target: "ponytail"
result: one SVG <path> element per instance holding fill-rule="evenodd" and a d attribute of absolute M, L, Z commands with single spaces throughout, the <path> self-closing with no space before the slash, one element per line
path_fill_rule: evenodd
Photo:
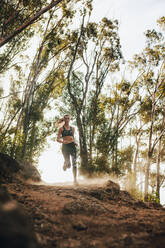
<path fill-rule="evenodd" d="M 58 127 L 62 127 L 63 126 L 65 122 L 64 123 L 64 118 L 59 119 L 56 123 L 57 128 Z"/>

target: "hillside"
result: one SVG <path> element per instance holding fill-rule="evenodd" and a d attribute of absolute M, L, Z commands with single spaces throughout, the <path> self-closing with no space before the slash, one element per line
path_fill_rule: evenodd
<path fill-rule="evenodd" d="M 34 230 L 38 244 L 31 246 L 23 246 L 29 248 L 34 247 L 53 248 L 51 247 L 64 248 L 122 248 L 126 247 L 137 248 L 161 248 L 165 247 L 165 209 L 158 205 L 136 201 L 126 192 L 120 190 L 118 185 L 110 181 L 103 185 L 85 185 L 81 184 L 76 187 L 69 185 L 54 185 L 54 186 L 38 184 L 32 184 L 13 182 L 6 184 L 6 186 L 13 199 L 19 202 Z"/>

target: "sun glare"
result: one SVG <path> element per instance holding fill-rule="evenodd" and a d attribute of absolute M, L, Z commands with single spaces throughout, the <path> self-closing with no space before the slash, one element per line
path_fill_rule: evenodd
<path fill-rule="evenodd" d="M 39 164 L 38 168 L 41 174 L 41 177 L 44 182 L 49 183 L 62 183 L 73 182 L 73 179 L 72 168 L 68 169 L 65 171 L 63 171 L 63 166 L 64 160 L 62 154 L 60 150 L 60 145 L 58 144 L 52 144 L 50 148 L 45 151 L 44 151 L 39 160 Z"/>

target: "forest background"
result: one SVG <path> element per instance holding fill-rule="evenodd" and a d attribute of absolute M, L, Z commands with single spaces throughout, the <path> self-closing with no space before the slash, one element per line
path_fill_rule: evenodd
<path fill-rule="evenodd" d="M 144 36 L 146 41 L 144 47 L 129 59 L 125 55 L 126 51 L 122 52 L 121 39 L 119 34 L 120 22 L 109 14 L 110 18 L 106 16 L 96 20 L 93 19 L 93 7 L 96 6 L 96 1 L 85 0 L 63 1 L 31 0 L 17 1 L 1 1 L 0 16 L 1 16 L 0 37 L 1 52 L 0 57 L 0 76 L 2 85 L 0 95 L 1 104 L 0 141 L 0 151 L 9 155 L 24 164 L 31 163 L 37 166 L 40 156 L 50 141 L 49 137 L 54 138 L 57 130 L 56 121 L 67 112 L 72 116 L 73 123 L 77 128 L 79 143 L 79 174 L 88 177 L 100 177 L 104 175 L 109 175 L 119 179 L 127 190 L 137 197 L 147 200 L 160 201 L 160 188 L 164 186 L 165 134 L 165 45 L 164 39 L 165 17 L 160 16 L 155 29 L 146 30 Z M 36 13 L 42 13 L 35 20 Z M 43 15 L 42 9 L 46 10 Z"/>

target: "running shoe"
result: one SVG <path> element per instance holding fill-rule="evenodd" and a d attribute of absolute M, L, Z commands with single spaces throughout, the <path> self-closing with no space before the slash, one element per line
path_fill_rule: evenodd
<path fill-rule="evenodd" d="M 64 162 L 63 166 L 63 170 L 66 171 L 67 167 L 66 162 Z"/>

